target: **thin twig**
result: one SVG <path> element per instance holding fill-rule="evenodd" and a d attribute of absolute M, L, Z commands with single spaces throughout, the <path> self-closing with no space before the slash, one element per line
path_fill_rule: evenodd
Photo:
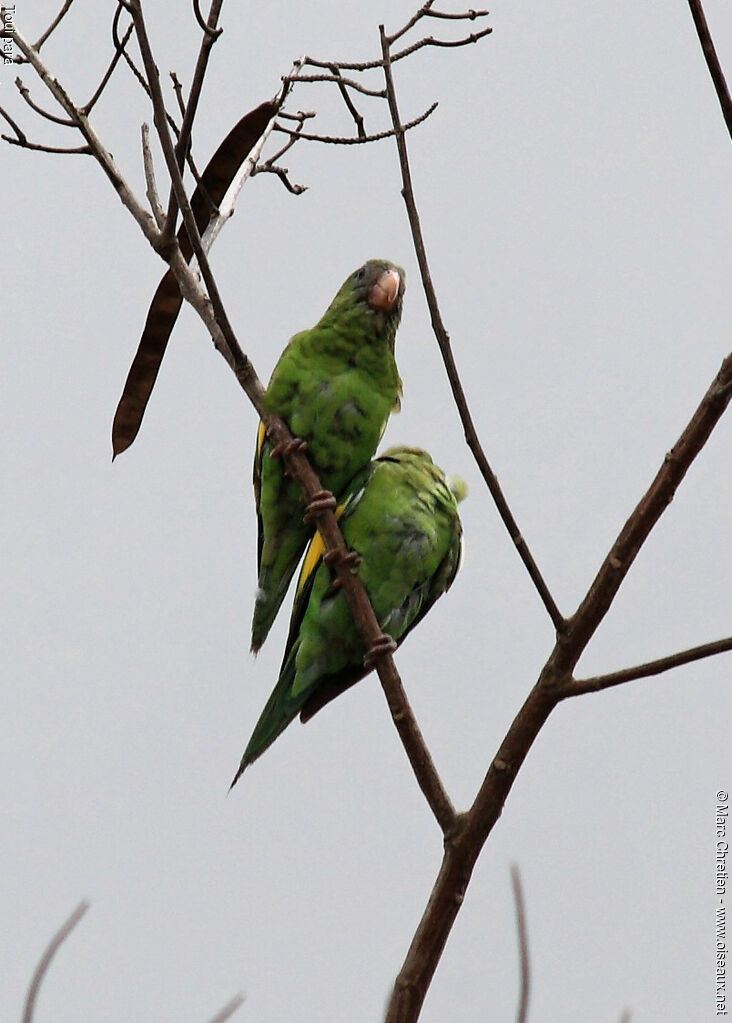
<path fill-rule="evenodd" d="M 211 218 L 203 234 L 202 243 L 204 252 L 208 253 L 224 224 L 233 213 L 238 196 L 246 181 L 253 174 L 261 155 L 262 151 L 274 128 L 277 118 L 281 116 L 293 116 L 284 114 L 281 108 L 287 96 L 289 89 L 288 83 L 283 83 L 279 92 L 272 102 L 275 112 L 267 124 L 259 139 L 252 149 L 232 180 L 225 194 L 218 204 L 218 210 Z M 297 68 L 301 66 L 301 60 L 297 60 L 292 67 Z M 312 115 L 306 114 L 303 117 Z"/>
<path fill-rule="evenodd" d="M 447 20 L 475 20 L 489 16 L 489 11 L 469 9 L 465 12 L 451 13 L 431 10 L 434 0 L 429 0 L 399 29 L 393 34 L 385 38 L 390 49 L 396 41 L 406 34 L 424 17 Z M 460 46 L 478 40 L 471 37 L 466 39 L 454 41 L 422 40 L 414 46 L 391 57 L 392 63 L 411 52 L 426 45 L 451 46 Z M 478 39 L 492 30 L 489 29 L 478 35 Z"/>
<path fill-rule="evenodd" d="M 578 680 L 568 679 L 563 693 L 568 697 L 602 690 L 631 681 L 659 674 L 678 667 L 732 650 L 732 636 L 688 649 L 645 663 L 611 673 Z"/>
<path fill-rule="evenodd" d="M 280 167 L 269 160 L 262 164 L 258 165 L 252 172 L 252 176 L 265 173 L 271 173 L 278 177 L 288 192 L 295 195 L 300 195 L 307 191 L 308 186 L 297 184 L 290 181 L 288 176 L 289 172 L 287 168 Z"/>
<path fill-rule="evenodd" d="M 719 101 L 730 136 L 732 136 L 732 101 L 707 22 L 702 5 L 701 0 L 688 0 L 692 16 L 703 52 Z"/>
<path fill-rule="evenodd" d="M 88 116 L 98 100 L 112 75 L 121 56 L 131 36 L 133 29 L 131 24 L 120 41 L 120 47 L 115 46 L 115 51 L 106 71 L 101 80 L 99 85 L 87 103 L 80 108 L 83 113 Z"/>
<path fill-rule="evenodd" d="M 483 38 L 492 33 L 492 27 L 487 28 L 457 40 L 443 40 L 432 37 L 427 37 L 420 40 L 408 47 L 396 53 L 391 56 L 391 63 L 395 63 L 401 60 L 424 47 L 429 46 L 448 48 L 453 47 L 460 47 L 476 43 Z"/>
<path fill-rule="evenodd" d="M 21 128 L 6 110 L 0 106 L 0 115 L 9 125 L 15 133 L 15 137 L 0 133 L 0 139 L 12 145 L 34 151 L 65 155 L 91 155 L 92 151 L 89 146 L 73 147 L 56 147 L 30 142 Z"/>
<path fill-rule="evenodd" d="M 129 35 L 129 30 L 121 40 L 119 36 L 119 20 L 123 11 L 131 14 L 131 9 L 128 0 L 117 0 L 117 8 L 112 23 L 112 37 L 116 50 L 122 56 L 148 98 L 152 99 L 149 87 L 145 77 L 128 53 L 125 43 Z M 197 184 L 200 184 L 200 175 L 197 169 L 189 146 L 186 158 L 186 162 Z M 173 117 L 165 109 L 164 113 L 169 126 L 178 140 L 182 131 Z M 167 236 L 165 244 L 169 242 Z"/>
<path fill-rule="evenodd" d="M 178 165 L 181 171 L 190 148 L 191 135 L 211 51 L 220 34 L 217 30 L 223 0 L 212 0 L 206 25 L 209 31 L 204 32 L 192 80 L 187 104 L 175 150 L 175 154 Z M 172 238 L 175 232 L 178 207 L 174 190 L 171 185 L 166 214 L 166 226 L 164 230 L 166 237 Z M 148 81 L 152 89 L 151 76 L 157 76 L 157 69 L 153 61 L 147 68 Z"/>
<path fill-rule="evenodd" d="M 200 0 L 193 0 L 193 4 L 194 14 L 198 23 L 205 35 L 214 41 L 222 34 L 223 30 L 222 28 L 213 28 L 204 20 L 200 7 Z"/>
<path fill-rule="evenodd" d="M 277 124 L 275 130 L 305 140 L 337 145 L 350 145 L 361 144 L 378 141 L 394 136 L 397 132 L 392 128 L 382 132 L 362 137 L 342 137 L 324 136 L 289 130 Z M 425 112 L 413 120 L 402 125 L 400 131 L 406 132 L 425 121 L 434 111 L 439 104 L 435 101 Z"/>
<path fill-rule="evenodd" d="M 458 20 L 475 20 L 479 18 L 488 16 L 490 12 L 487 10 L 477 10 L 471 9 L 466 12 L 452 13 L 436 11 L 429 9 L 424 12 L 425 16 L 439 19 Z"/>
<path fill-rule="evenodd" d="M 90 147 L 86 145 L 75 147 L 57 147 L 44 144 L 32 143 L 23 135 L 22 139 L 18 138 L 13 138 L 3 133 L 0 138 L 9 144 L 33 151 L 51 154 L 62 155 L 92 155 L 92 151 Z"/>
<path fill-rule="evenodd" d="M 34 45 L 34 49 L 39 52 L 42 46 L 55 30 L 63 19 L 73 3 L 73 0 L 65 0 L 62 9 L 56 17 Z"/>
<path fill-rule="evenodd" d="M 522 884 L 519 869 L 516 864 L 511 864 L 511 878 L 515 904 L 516 924 L 519 948 L 520 984 L 519 999 L 516 1017 L 516 1023 L 526 1023 L 528 1016 L 528 1009 L 530 993 L 530 961 L 526 915 Z"/>
<path fill-rule="evenodd" d="M 25 134 L 17 123 L 5 109 L 0 105 L 0 114 L 14 131 L 16 135 L 16 139 L 12 140 L 8 137 L 4 135 L 2 137 L 7 141 L 21 142 L 25 140 Z"/>
<path fill-rule="evenodd" d="M 11 36 L 21 52 L 32 66 L 50 93 L 69 117 L 77 123 L 78 128 L 88 145 L 89 151 L 97 160 L 115 189 L 124 205 L 128 208 L 152 246 L 158 251 L 160 246 L 160 235 L 153 218 L 138 201 L 117 167 L 111 155 L 106 149 L 85 115 L 74 104 L 55 76 L 50 73 L 47 66 L 36 51 L 16 29 Z M 86 152 L 85 148 L 78 152 Z"/>
<path fill-rule="evenodd" d="M 392 35 L 387 37 L 387 42 L 390 47 L 400 38 L 410 31 L 429 10 L 434 2 L 434 0 L 428 0 L 420 9 L 418 9 L 415 13 L 405 24 Z"/>
<path fill-rule="evenodd" d="M 76 908 L 50 940 L 44 951 L 32 977 L 26 997 L 22 1019 L 22 1023 L 32 1023 L 37 997 L 42 983 L 59 948 L 68 937 L 89 908 L 89 903 L 83 899 Z"/>
<path fill-rule="evenodd" d="M 112 39 L 116 52 L 120 52 L 132 73 L 149 98 L 150 98 L 149 89 L 143 75 L 130 55 L 119 36 L 119 22 L 123 11 L 130 13 L 130 8 L 127 0 L 117 0 L 117 7 L 112 22 L 111 29 Z M 175 130 L 177 134 L 177 127 Z"/>
<path fill-rule="evenodd" d="M 303 59 L 304 66 L 309 66 L 323 68 L 329 70 L 336 66 L 342 71 L 364 71 L 383 67 L 383 61 L 379 60 L 362 62 L 328 61 L 322 61 L 306 55 Z"/>
<path fill-rule="evenodd" d="M 298 136 L 297 128 L 290 136 L 286 144 L 274 153 L 266 162 L 268 164 L 274 164 L 297 142 Z M 278 118 L 288 118 L 294 120 L 298 120 L 300 130 L 305 120 L 315 116 L 315 112 L 300 112 L 296 115 L 289 114 L 284 111 L 279 111 Z"/>
<path fill-rule="evenodd" d="M 181 116 L 184 116 L 185 112 L 185 102 L 183 98 L 183 87 L 175 71 L 168 72 L 169 73 L 173 86 L 174 94 L 175 94 Z"/>
<path fill-rule="evenodd" d="M 336 65 L 333 65 L 331 70 L 337 81 L 341 96 L 347 108 L 353 119 L 356 126 L 357 135 L 362 138 L 366 137 L 367 133 L 365 129 L 364 118 L 356 107 L 345 84 L 350 84 L 352 80 L 344 78 Z M 385 99 L 385 92 L 382 90 L 375 94 Z"/>
<path fill-rule="evenodd" d="M 367 96 L 379 98 L 385 98 L 385 92 L 383 89 L 379 90 L 370 89 L 351 79 L 341 76 L 340 73 L 334 72 L 330 74 L 321 74 L 305 75 L 299 76 L 295 79 L 291 79 L 287 76 L 284 76 L 283 80 L 307 83 L 326 82 L 334 82 L 340 85 L 344 86 L 343 93 L 345 93 L 345 85 Z"/>
<path fill-rule="evenodd" d="M 23 83 L 21 77 L 16 77 L 14 83 L 24 101 L 32 110 L 44 119 L 56 124 L 66 127 L 77 128 L 76 122 L 66 117 L 62 118 L 52 114 L 42 108 L 31 99 L 29 90 Z"/>
<path fill-rule="evenodd" d="M 165 214 L 160 201 L 155 178 L 154 164 L 150 144 L 150 131 L 148 123 L 143 123 L 141 127 L 143 161 L 146 184 L 146 193 L 151 209 L 159 229 L 162 229 L 165 219 Z"/>
<path fill-rule="evenodd" d="M 207 1023 L 223 1023 L 233 1015 L 244 1002 L 245 998 L 241 995 L 236 995 L 218 1012 Z"/>
<path fill-rule="evenodd" d="M 299 111 L 293 114 L 283 109 L 278 112 L 278 117 L 295 121 L 300 122 L 306 119 L 317 117 L 317 112 L 313 110 L 309 111 Z M 301 67 L 305 58 L 301 58 L 295 62 L 295 67 Z M 289 75 L 284 77 L 293 78 L 294 71 Z"/>
<path fill-rule="evenodd" d="M 412 183 L 405 134 L 407 125 L 401 125 L 392 72 L 388 41 L 383 26 L 379 27 L 388 101 L 399 157 L 403 185 L 402 193 L 406 207 L 416 255 L 434 333 L 438 343 L 467 442 L 492 496 L 502 520 L 556 629 L 561 632 L 565 626 L 565 622 L 520 530 L 480 443 L 454 359 L 449 335 L 444 325 L 431 276 Z"/>

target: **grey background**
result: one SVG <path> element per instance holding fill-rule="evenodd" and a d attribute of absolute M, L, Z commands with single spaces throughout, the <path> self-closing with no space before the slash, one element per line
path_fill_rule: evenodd
<path fill-rule="evenodd" d="M 96 165 L 88 158 L 43 155 L 0 149 L 4 353 L 0 453 L 3 480 L 2 705 L 0 716 L 0 1017 L 17 1020 L 32 969 L 51 934 L 83 895 L 93 908 L 61 951 L 42 991 L 36 1020 L 206 1020 L 238 989 L 248 996 L 238 1020 L 377 1020 L 432 885 L 441 852 L 440 835 L 415 784 L 374 676 L 304 727 L 295 723 L 227 798 L 226 788 L 278 671 L 287 626 L 284 613 L 256 662 L 247 651 L 254 588 L 255 526 L 249 478 L 256 416 L 191 312 L 181 315 L 138 442 L 112 466 L 108 430 L 161 267 Z M 397 69 L 403 118 L 440 99 L 438 111 L 408 139 L 433 275 L 481 438 L 526 537 L 563 611 L 575 609 L 604 554 L 730 349 L 731 148 L 685 4 L 550 2 L 492 5 L 493 36 L 463 51 L 425 51 Z M 508 864 L 521 866 L 530 924 L 533 1019 L 616 1020 L 627 1006 L 637 1021 L 714 1018 L 715 793 L 731 786 L 729 655 L 561 706 L 539 736 L 481 859 L 423 1012 L 424 1021 L 513 1019 L 518 960 Z M 552 629 L 471 462 L 430 330 L 402 206 L 393 141 L 362 150 L 298 146 L 284 161 L 309 191 L 296 200 L 271 177 L 251 181 L 212 255 L 222 293 L 240 340 L 265 381 L 288 336 L 316 321 L 344 277 L 369 256 L 404 263 L 409 283 L 397 354 L 405 386 L 403 411 L 390 424 L 383 443 L 418 443 L 472 488 L 462 511 L 468 550 L 457 584 L 397 655 L 398 667 L 443 779 L 456 802 L 465 807 L 552 646 Z M 729 590 L 732 419 L 724 419 L 642 552 L 579 669 L 584 674 L 619 668 L 732 633 Z M 227 5 L 194 138 L 200 164 L 243 112 L 270 96 L 298 54 L 366 60 L 378 53 L 377 23 L 398 27 L 414 8 L 401 0 L 389 4 Z M 80 102 L 88 97 L 106 61 L 110 5 L 77 2 L 66 26 L 44 49 L 50 66 Z M 140 89 L 121 72 L 93 121 L 125 173 L 142 194 L 139 124 L 149 117 Z M 162 73 L 173 67 L 189 83 L 197 38 L 188 12 L 150 4 L 150 30 Z M 300 91 L 290 106 L 318 108 L 320 131 L 349 131 L 348 120 L 328 93 Z M 732 14 L 727 3 L 706 5 L 723 64 L 732 68 Z M 18 1 L 17 27 L 35 38 L 57 5 Z M 60 138 L 20 109 L 5 66 L 0 92 L 34 137 Z M 386 111 L 375 105 L 367 125 L 385 128 Z M 26 69 L 35 99 L 52 106 Z"/>

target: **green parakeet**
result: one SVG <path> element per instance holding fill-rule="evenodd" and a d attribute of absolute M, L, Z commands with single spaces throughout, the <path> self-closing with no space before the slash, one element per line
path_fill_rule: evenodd
<path fill-rule="evenodd" d="M 398 446 L 372 462 L 356 475 L 339 501 L 337 513 L 347 546 L 362 558 L 357 572 L 367 591 L 381 629 L 399 644 L 451 584 L 459 567 L 463 534 L 456 503 L 466 494 L 463 481 L 449 487 L 442 472 L 424 450 Z M 247 766 L 259 756 L 299 713 L 303 721 L 370 671 L 364 663 L 366 651 L 354 621 L 346 596 L 334 582 L 334 573 L 323 560 L 324 546 L 321 536 L 316 532 L 305 555 L 298 582 L 286 648 L 279 679 L 260 717 L 245 752 L 233 785 Z"/>
<path fill-rule="evenodd" d="M 275 367 L 265 395 L 265 409 L 283 418 L 293 435 L 307 441 L 309 458 L 323 486 L 337 495 L 374 454 L 391 412 L 399 408 L 401 383 L 394 356 L 395 337 L 401 314 L 405 276 L 402 269 L 384 260 L 370 260 L 349 276 L 316 326 L 293 336 Z M 260 423 L 254 467 L 254 485 L 258 522 L 258 585 L 252 625 L 252 650 L 256 652 L 265 640 L 314 527 L 303 522 L 304 509 L 299 486 L 284 474 L 281 459 L 270 457 L 273 447 Z"/>

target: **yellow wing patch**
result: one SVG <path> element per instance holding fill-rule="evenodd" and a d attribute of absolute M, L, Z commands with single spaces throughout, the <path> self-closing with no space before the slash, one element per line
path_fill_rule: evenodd
<path fill-rule="evenodd" d="M 299 596 L 304 586 L 312 574 L 318 567 L 325 551 L 325 543 L 320 532 L 316 531 L 307 549 L 298 580 L 296 592 L 296 597 Z M 346 507 L 346 503 L 338 506 L 334 513 L 337 522 L 340 519 Z"/>
<path fill-rule="evenodd" d="M 258 428 L 257 441 L 257 457 L 261 459 L 262 450 L 266 435 L 266 427 L 264 422 L 261 420 Z"/>

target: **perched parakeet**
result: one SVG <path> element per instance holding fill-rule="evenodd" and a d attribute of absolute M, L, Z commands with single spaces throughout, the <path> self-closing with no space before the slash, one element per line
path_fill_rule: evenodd
<path fill-rule="evenodd" d="M 452 583 L 460 562 L 462 530 L 456 503 L 466 494 L 462 481 L 449 487 L 442 472 L 423 449 L 400 447 L 389 450 L 358 473 L 342 496 L 336 512 L 347 546 L 362 558 L 357 572 L 368 594 L 381 629 L 399 644 Z M 303 721 L 370 671 L 364 664 L 366 651 L 354 621 L 346 596 L 334 582 L 334 573 L 323 560 L 324 543 L 316 531 L 305 556 L 298 581 L 289 634 L 279 679 L 250 739 L 234 782 L 248 765 L 260 755 L 299 713 Z"/>
<path fill-rule="evenodd" d="M 402 269 L 384 260 L 370 260 L 349 276 L 316 326 L 293 336 L 275 367 L 265 395 L 265 408 L 283 418 L 293 435 L 307 442 L 307 453 L 323 487 L 337 495 L 374 454 L 391 412 L 399 408 L 401 383 L 394 356 L 395 337 L 401 314 L 405 276 Z M 252 650 L 256 652 L 265 640 L 314 527 L 303 522 L 304 509 L 299 486 L 283 473 L 282 459 L 270 457 L 273 447 L 260 423 L 254 467 L 254 485 L 258 522 L 258 587 L 252 625 Z"/>

